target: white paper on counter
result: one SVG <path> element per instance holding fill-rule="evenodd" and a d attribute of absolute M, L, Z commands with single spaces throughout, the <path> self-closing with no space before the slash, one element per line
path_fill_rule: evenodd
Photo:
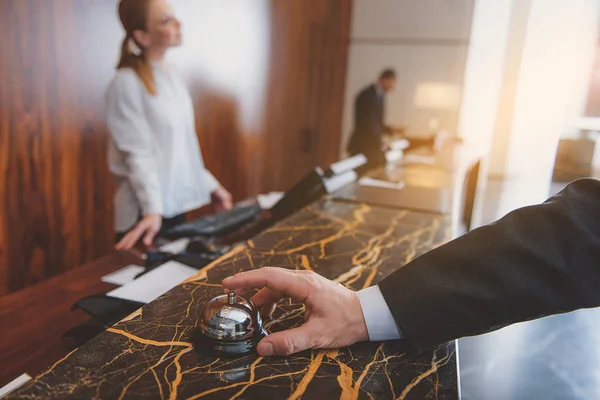
<path fill-rule="evenodd" d="M 377 187 L 395 189 L 402 189 L 405 185 L 404 181 L 398 182 L 392 182 L 373 178 L 369 177 L 362 177 L 358 182 L 359 185 L 364 186 Z"/>
<path fill-rule="evenodd" d="M 324 184 L 328 193 L 330 194 L 335 192 L 340 189 L 356 181 L 358 176 L 354 169 L 346 172 L 339 175 L 334 176 L 330 178 L 324 178 Z"/>
<path fill-rule="evenodd" d="M 32 377 L 25 373 L 20 376 L 4 386 L 4 387 L 0 388 L 0 398 L 1 398 L 7 395 L 16 390 L 32 379 Z"/>
<path fill-rule="evenodd" d="M 107 296 L 144 303 L 149 303 L 176 286 L 183 281 L 189 278 L 198 272 L 198 270 L 178 262 L 174 261 L 169 261 L 127 284 L 107 293 Z"/>
<path fill-rule="evenodd" d="M 284 195 L 286 193 L 282 192 L 272 192 L 268 194 L 257 195 L 257 200 L 259 204 L 259 205 L 262 209 L 267 210 L 271 209 Z"/>
<path fill-rule="evenodd" d="M 120 286 L 124 285 L 134 280 L 137 275 L 143 271 L 144 271 L 144 267 L 136 265 L 129 265 L 119 270 L 107 275 L 102 277 L 101 281 L 112 284 Z"/>
<path fill-rule="evenodd" d="M 174 241 L 164 245 L 159 248 L 159 251 L 165 252 L 173 254 L 178 254 L 184 251 L 187 247 L 190 242 L 190 238 L 181 238 Z"/>
<path fill-rule="evenodd" d="M 412 154 L 408 154 L 404 156 L 403 161 L 405 163 L 427 164 L 435 164 L 435 158 L 432 156 L 424 155 Z"/>

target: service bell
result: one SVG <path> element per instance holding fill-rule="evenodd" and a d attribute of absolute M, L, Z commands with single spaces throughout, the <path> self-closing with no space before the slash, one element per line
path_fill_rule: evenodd
<path fill-rule="evenodd" d="M 259 312 L 251 301 L 240 295 L 236 295 L 233 290 L 228 293 L 214 298 L 206 303 L 199 322 L 199 334 L 193 335 L 193 340 L 201 352 L 217 356 L 237 356 L 254 352 L 259 341 L 267 335 L 263 327 Z"/>

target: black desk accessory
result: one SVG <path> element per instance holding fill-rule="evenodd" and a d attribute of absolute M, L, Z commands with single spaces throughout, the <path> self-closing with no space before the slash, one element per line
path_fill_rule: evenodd
<path fill-rule="evenodd" d="M 172 227 L 165 232 L 165 236 L 171 239 L 200 236 L 211 237 L 218 237 L 234 231 L 240 227 L 254 220 L 259 216 L 261 209 L 258 205 L 253 205 L 249 206 L 244 206 L 236 207 L 230 210 L 207 216 Z"/>

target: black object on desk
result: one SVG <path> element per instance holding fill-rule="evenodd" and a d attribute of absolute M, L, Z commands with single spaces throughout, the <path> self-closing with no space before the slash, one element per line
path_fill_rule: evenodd
<path fill-rule="evenodd" d="M 143 303 L 117 298 L 107 296 L 104 293 L 100 294 L 87 296 L 79 300 L 71 307 L 71 311 L 82 310 L 94 318 L 68 330 L 61 336 L 73 339 L 78 345 L 82 345 L 108 328 L 142 307 Z"/>
<path fill-rule="evenodd" d="M 157 266 L 163 264 L 167 260 L 173 256 L 173 254 L 168 252 L 159 251 L 155 251 L 149 250 L 144 255 L 144 260 L 146 269 L 151 269 Z"/>
<path fill-rule="evenodd" d="M 212 241 L 208 239 L 201 237 L 196 237 L 191 240 L 187 246 L 185 251 L 186 253 L 197 254 L 215 255 L 220 256 L 230 249 L 218 246 Z"/>
<path fill-rule="evenodd" d="M 217 237 L 229 233 L 246 224 L 254 220 L 259 216 L 261 209 L 258 205 L 237 207 L 230 210 L 204 217 L 172 227 L 165 232 L 165 236 L 173 239 L 177 238 L 198 236 Z"/>
<path fill-rule="evenodd" d="M 136 275 L 135 278 L 136 279 L 162 265 L 169 261 L 176 261 L 194 268 L 200 269 L 206 266 L 231 249 L 228 247 L 218 247 L 214 245 L 210 245 L 206 239 L 200 238 L 196 238 L 191 240 L 185 252 L 176 254 L 164 253 L 169 255 L 160 261 L 153 264 L 147 264 L 145 270 Z"/>
<path fill-rule="evenodd" d="M 99 294 L 85 297 L 76 302 L 71 308 L 72 311 L 80 309 L 84 311 L 106 326 L 110 326 L 142 307 L 144 303 L 137 302 L 108 296 L 104 294 Z"/>
<path fill-rule="evenodd" d="M 88 323 L 71 329 L 64 334 L 64 336 L 73 338 L 80 343 L 84 343 L 96 334 L 100 333 L 104 329 L 113 325 L 142 307 L 144 303 L 107 296 L 105 293 L 87 296 L 77 301 L 71 308 L 72 311 L 81 310 L 93 317 L 96 322 L 92 324 Z M 136 276 L 136 279 L 168 261 L 176 261 L 194 268 L 200 269 L 214 261 L 220 254 L 208 255 L 201 255 L 189 253 L 174 254 L 166 253 L 161 254 L 170 254 L 160 262 L 148 265 L 144 271 Z M 221 251 L 227 251 L 225 248 Z"/>
<path fill-rule="evenodd" d="M 223 237 L 219 238 L 218 243 L 223 244 L 227 244 L 234 243 L 249 239 L 269 228 L 276 223 L 282 220 L 323 196 L 327 191 L 324 179 L 324 173 L 321 168 L 316 167 L 306 175 L 291 188 L 287 191 L 283 197 L 269 210 L 264 211 L 256 220 L 241 227 L 235 232 Z"/>
<path fill-rule="evenodd" d="M 283 219 L 307 205 L 315 201 L 326 193 L 326 189 L 323 178 L 324 174 L 320 167 L 315 168 L 285 193 L 284 197 L 269 210 L 273 224 Z"/>

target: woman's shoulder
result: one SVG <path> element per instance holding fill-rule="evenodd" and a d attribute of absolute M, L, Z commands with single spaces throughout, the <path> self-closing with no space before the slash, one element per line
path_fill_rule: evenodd
<path fill-rule="evenodd" d="M 133 69 L 129 68 L 121 68 L 117 69 L 110 82 L 107 89 L 107 96 L 119 96 L 125 94 L 130 94 L 134 93 L 139 90 L 142 85 L 142 83 L 137 74 Z"/>
<path fill-rule="evenodd" d="M 142 83 L 136 72 L 130 68 L 118 68 L 115 72 L 108 86 L 108 91 L 120 91 L 123 89 L 128 89 L 139 88 Z"/>

